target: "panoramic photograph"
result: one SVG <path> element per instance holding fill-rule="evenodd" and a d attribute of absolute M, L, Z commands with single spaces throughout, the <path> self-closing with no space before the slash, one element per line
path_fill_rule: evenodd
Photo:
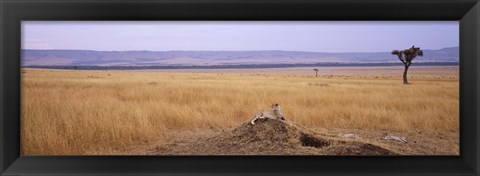
<path fill-rule="evenodd" d="M 459 155 L 459 21 L 190 21 L 21 21 L 21 155 L 149 155 L 153 156 L 244 155 L 391 156 L 432 156 Z"/>

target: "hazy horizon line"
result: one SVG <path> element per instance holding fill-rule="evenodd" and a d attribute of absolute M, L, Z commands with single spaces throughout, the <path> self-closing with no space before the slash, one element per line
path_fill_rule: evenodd
<path fill-rule="evenodd" d="M 292 50 L 280 50 L 276 49 L 260 50 L 103 50 L 81 49 L 30 49 L 26 48 L 28 49 L 20 49 L 23 50 L 29 50 L 50 51 L 86 51 L 107 52 L 136 52 L 140 51 L 147 52 L 189 52 L 193 51 L 198 52 L 232 52 L 253 51 L 275 51 L 294 52 L 303 52 L 324 53 L 375 53 L 388 52 L 392 52 L 390 51 L 344 51 L 340 52 L 320 51 Z M 424 50 L 438 50 L 450 48 L 459 48 L 459 46 L 450 46 L 448 47 L 444 47 L 437 49 L 421 49 Z M 409 48 L 405 48 L 403 49 L 407 49 Z M 394 50 L 396 49 L 391 49 Z"/>

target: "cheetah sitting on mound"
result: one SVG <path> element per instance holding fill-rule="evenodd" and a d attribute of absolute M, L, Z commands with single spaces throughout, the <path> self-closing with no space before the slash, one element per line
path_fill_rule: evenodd
<path fill-rule="evenodd" d="M 259 119 L 263 119 L 265 118 L 272 119 L 276 119 L 285 120 L 284 116 L 279 105 L 280 104 L 272 104 L 273 111 L 271 110 L 265 110 L 257 112 L 253 119 L 251 120 L 251 124 L 254 125 L 255 125 L 255 121 Z"/>

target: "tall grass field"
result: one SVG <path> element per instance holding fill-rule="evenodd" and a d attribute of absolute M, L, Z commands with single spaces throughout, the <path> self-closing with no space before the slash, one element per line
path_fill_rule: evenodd
<path fill-rule="evenodd" d="M 179 71 L 173 70 L 163 71 L 147 70 L 109 71 L 42 69 L 22 68 L 21 97 L 21 154 L 26 155 L 107 155 L 128 147 L 168 141 L 183 131 L 193 132 L 207 130 L 232 128 L 250 120 L 258 110 L 269 109 L 272 103 L 280 104 L 287 120 L 314 129 L 343 129 L 384 130 L 402 132 L 424 132 L 440 134 L 451 134 L 459 132 L 459 83 L 458 74 L 435 75 L 426 73 L 415 73 L 416 66 L 412 66 L 409 80 L 412 84 L 402 85 L 401 69 L 397 72 L 351 74 L 345 73 L 337 73 L 331 74 L 319 72 L 318 78 L 309 68 L 307 72 L 271 72 L 267 70 L 230 72 L 212 71 Z"/>

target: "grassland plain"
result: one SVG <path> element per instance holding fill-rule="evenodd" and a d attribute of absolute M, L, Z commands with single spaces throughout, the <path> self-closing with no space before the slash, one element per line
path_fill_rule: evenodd
<path fill-rule="evenodd" d="M 80 155 L 137 154 L 142 152 L 134 153 L 124 152 L 130 147 L 171 142 L 183 132 L 190 133 L 230 129 L 250 120 L 257 110 L 266 109 L 273 103 L 279 103 L 282 107 L 287 120 L 309 128 L 330 131 L 365 131 L 415 134 L 420 141 L 422 135 L 446 138 L 443 153 L 458 154 L 459 112 L 459 90 L 458 67 L 411 67 L 409 79 L 411 85 L 402 85 L 401 77 L 402 69 L 396 67 L 384 68 L 385 72 L 357 71 L 350 73 L 348 68 L 338 68 L 341 72 L 321 72 L 316 78 L 310 68 L 298 68 L 306 71 L 268 71 L 268 69 L 233 71 L 178 70 L 150 71 L 92 71 L 82 70 L 22 69 L 21 148 L 22 155 Z M 422 154 L 436 154 L 427 152 Z"/>

